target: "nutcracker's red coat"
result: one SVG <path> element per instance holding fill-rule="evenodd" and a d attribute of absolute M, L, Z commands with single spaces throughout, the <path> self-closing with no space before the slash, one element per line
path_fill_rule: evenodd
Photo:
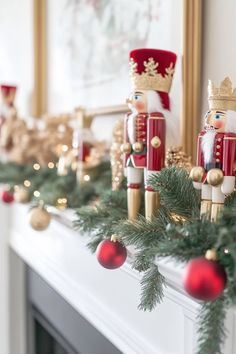
<path fill-rule="evenodd" d="M 137 115 L 135 125 L 135 142 L 143 142 L 144 150 L 140 153 L 136 153 L 132 150 L 130 154 L 125 154 L 125 165 L 128 166 L 131 160 L 133 167 L 140 168 L 146 168 L 150 171 L 160 171 L 164 167 L 165 155 L 165 147 L 166 125 L 165 119 L 162 113 L 157 112 L 153 113 L 141 113 Z M 151 139 L 156 136 L 161 140 L 161 144 L 158 148 L 154 148 L 151 144 Z M 130 114 L 127 114 L 125 121 L 125 142 L 131 143 L 129 140 L 128 130 L 128 126 L 127 122 Z"/>
<path fill-rule="evenodd" d="M 223 172 L 225 176 L 234 176 L 236 168 L 236 133 L 217 133 L 214 140 L 213 150 L 212 163 L 217 163 L 221 164 Z M 204 160 L 204 155 L 202 147 L 202 138 L 205 133 L 205 131 L 199 134 L 198 138 L 198 142 L 197 165 L 206 168 L 206 164 Z"/>

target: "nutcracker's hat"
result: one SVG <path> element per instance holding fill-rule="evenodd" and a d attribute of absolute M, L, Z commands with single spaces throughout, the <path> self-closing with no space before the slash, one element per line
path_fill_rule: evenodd
<path fill-rule="evenodd" d="M 174 69 L 177 57 L 175 53 L 168 51 L 164 50 L 143 48 L 144 49 L 136 49 L 130 52 L 130 73 L 132 88 L 135 90 L 153 90 L 157 91 L 160 95 L 164 108 L 169 109 L 169 98 L 168 94 L 170 90 L 174 73 Z"/>
<path fill-rule="evenodd" d="M 219 87 L 216 87 L 213 82 L 209 80 L 208 89 L 208 94 L 209 108 L 213 110 L 231 110 L 236 111 L 236 88 L 233 88 L 232 83 L 229 77 L 227 77 L 221 82 Z"/>
<path fill-rule="evenodd" d="M 3 85 L 0 85 L 0 90 L 2 97 L 3 101 L 7 101 L 8 102 L 7 104 L 11 106 L 13 106 L 15 98 L 17 87 L 15 86 L 5 84 L 1 84 Z"/>
<path fill-rule="evenodd" d="M 0 87 L 1 92 L 4 97 L 8 97 L 11 93 L 11 95 L 14 94 L 15 94 L 17 87 L 15 86 L 5 84 L 1 84 Z"/>

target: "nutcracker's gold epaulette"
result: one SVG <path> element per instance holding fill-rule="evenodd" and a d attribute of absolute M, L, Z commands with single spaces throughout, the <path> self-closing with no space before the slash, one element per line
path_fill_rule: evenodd
<path fill-rule="evenodd" d="M 163 116 L 161 116 L 157 114 L 158 115 L 150 114 L 149 117 L 149 119 L 160 120 L 165 120 L 165 117 Z"/>
<path fill-rule="evenodd" d="M 236 135 L 235 137 L 231 136 L 226 136 L 225 138 L 224 136 L 224 140 L 236 140 Z"/>

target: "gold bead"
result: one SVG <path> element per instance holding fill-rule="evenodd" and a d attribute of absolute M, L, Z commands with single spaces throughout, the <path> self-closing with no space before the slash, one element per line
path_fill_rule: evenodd
<path fill-rule="evenodd" d="M 133 150 L 137 153 L 140 153 L 143 149 L 143 144 L 140 142 L 135 142 L 132 146 Z"/>
<path fill-rule="evenodd" d="M 190 178 L 195 182 L 202 182 L 202 178 L 204 174 L 205 171 L 203 167 L 199 166 L 195 166 L 195 168 L 194 166 L 190 172 Z"/>
<path fill-rule="evenodd" d="M 116 241 L 120 242 L 120 237 L 118 235 L 114 234 L 112 235 L 110 240 L 113 242 L 118 242 Z"/>
<path fill-rule="evenodd" d="M 121 151 L 124 153 L 130 153 L 131 151 L 131 144 L 127 142 L 127 143 L 122 144 L 121 147 Z"/>
<path fill-rule="evenodd" d="M 220 185 L 221 184 L 222 184 L 224 176 L 222 170 L 218 169 L 211 169 L 207 174 L 207 181 L 210 185 L 215 187 Z"/>
<path fill-rule="evenodd" d="M 157 148 L 159 148 L 161 144 L 161 141 L 159 137 L 158 136 L 154 136 L 151 140 L 151 143 L 152 147 Z"/>
<path fill-rule="evenodd" d="M 208 249 L 205 255 L 205 257 L 207 260 L 211 260 L 216 261 L 217 257 L 217 253 L 215 249 L 210 249 L 209 251 Z"/>

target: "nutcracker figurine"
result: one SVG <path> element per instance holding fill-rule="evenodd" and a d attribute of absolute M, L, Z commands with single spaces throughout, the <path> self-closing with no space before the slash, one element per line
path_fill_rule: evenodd
<path fill-rule="evenodd" d="M 86 177 L 87 176 L 86 171 L 86 166 L 89 162 L 91 153 L 95 138 L 94 137 L 91 130 L 91 126 L 93 117 L 89 115 L 88 116 L 83 108 L 80 107 L 76 109 L 76 117 L 73 135 L 73 142 L 72 142 L 74 153 L 75 158 L 76 156 L 77 172 L 77 181 L 81 184 L 87 182 Z"/>
<path fill-rule="evenodd" d="M 16 91 L 16 86 L 4 85 L 0 85 L 0 89 L 2 98 L 2 102 L 0 110 L 0 128 L 1 126 L 8 116 L 10 112 L 14 107 L 14 103 Z"/>
<path fill-rule="evenodd" d="M 205 116 L 204 130 L 200 133 L 198 138 L 197 161 L 197 166 L 193 168 L 190 174 L 195 188 L 201 190 L 201 215 L 206 214 L 210 217 L 212 221 L 217 220 L 218 215 L 224 204 L 225 196 L 233 192 L 235 184 L 236 154 L 236 89 L 233 89 L 231 80 L 227 77 L 221 83 L 219 87 L 215 87 L 213 83 L 209 81 L 208 91 L 209 93 L 209 109 Z"/>
<path fill-rule="evenodd" d="M 129 219 L 133 219 L 137 218 L 141 201 L 140 189 L 143 177 L 143 171 L 145 176 L 145 215 L 147 219 L 151 219 L 159 207 L 159 195 L 147 184 L 148 176 L 159 171 L 164 167 L 165 153 L 165 140 L 166 128 L 165 117 L 170 116 L 170 102 L 168 94 L 170 90 L 173 76 L 176 59 L 176 55 L 168 51 L 152 49 L 137 49 L 130 52 L 130 71 L 132 90 L 127 102 L 131 111 L 126 117 L 124 126 L 125 130 L 125 139 L 121 149 L 124 153 L 125 173 L 127 177 L 128 193 L 128 215 Z"/>

